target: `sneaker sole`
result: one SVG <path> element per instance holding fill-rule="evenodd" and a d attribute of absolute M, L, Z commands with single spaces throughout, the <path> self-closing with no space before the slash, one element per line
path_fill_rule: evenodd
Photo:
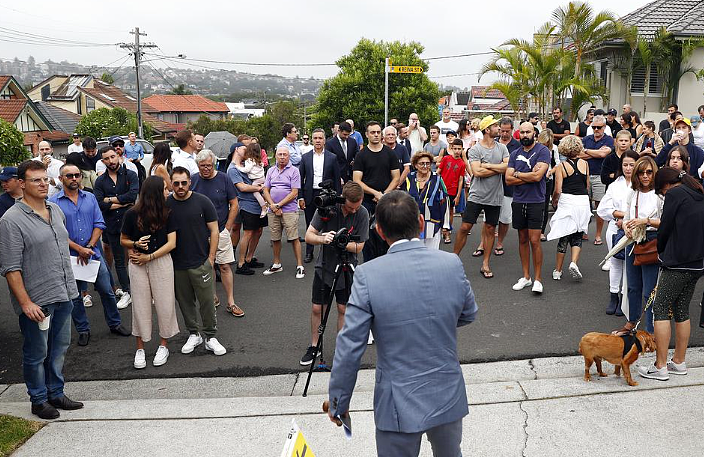
<path fill-rule="evenodd" d="M 142 369 L 146 368 L 146 361 L 143 365 L 139 365 L 135 364 L 133 365 L 135 369 Z"/>
<path fill-rule="evenodd" d="M 639 371 L 640 376 L 644 378 L 656 380 L 661 381 L 667 381 L 669 380 L 669 376 L 667 377 L 663 377 L 652 374 L 644 373 L 640 373 Z"/>
<path fill-rule="evenodd" d="M 669 371 L 669 374 L 678 375 L 682 376 L 683 375 L 687 375 L 688 373 L 687 371 L 681 372 L 667 370 Z"/>
<path fill-rule="evenodd" d="M 212 352 L 214 355 L 219 356 L 225 355 L 227 351 L 219 353 L 215 352 L 215 350 L 210 348 L 206 347 L 206 350 Z"/>
<path fill-rule="evenodd" d="M 583 278 L 583 277 L 580 271 L 576 269 L 570 268 L 569 269 L 569 270 L 573 278 L 578 280 Z"/>
<path fill-rule="evenodd" d="M 268 270 L 264 271 L 262 274 L 266 276 L 272 275 L 276 273 L 282 272 L 283 270 L 284 269 L 279 269 L 277 270 L 272 271 Z"/>
<path fill-rule="evenodd" d="M 201 342 L 197 344 L 191 348 L 190 349 L 186 348 L 182 348 L 181 351 L 182 354 L 189 354 L 193 352 L 195 348 L 196 347 L 201 344 L 202 344 L 202 340 Z"/>
<path fill-rule="evenodd" d="M 153 362 L 153 366 L 157 367 L 162 366 L 166 364 L 168 360 L 168 357 L 167 359 L 161 362 L 157 362 L 155 361 Z"/>
<path fill-rule="evenodd" d="M 299 365 L 304 366 L 308 366 L 312 364 L 312 360 L 306 362 L 302 361 L 299 361 Z"/>

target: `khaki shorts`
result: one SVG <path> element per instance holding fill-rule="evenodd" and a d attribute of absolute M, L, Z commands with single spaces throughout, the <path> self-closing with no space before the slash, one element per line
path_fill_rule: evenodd
<path fill-rule="evenodd" d="M 601 177 L 598 175 L 589 175 L 590 183 L 590 192 L 591 200 L 595 202 L 600 202 L 603 198 L 605 194 L 606 187 L 601 181 Z"/>
<path fill-rule="evenodd" d="M 227 229 L 223 229 L 219 235 L 218 247 L 217 247 L 215 263 L 222 265 L 231 263 L 235 262 L 234 251 L 230 234 Z"/>
<path fill-rule="evenodd" d="M 272 213 L 268 213 L 268 223 L 271 233 L 271 241 L 280 241 L 282 238 L 282 233 L 285 228 L 287 240 L 291 241 L 299 239 L 298 230 L 299 214 L 296 210 L 295 212 L 285 212 L 282 216 L 278 216 Z"/>

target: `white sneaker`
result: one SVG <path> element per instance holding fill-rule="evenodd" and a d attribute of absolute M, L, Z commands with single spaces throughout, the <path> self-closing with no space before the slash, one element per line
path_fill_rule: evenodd
<path fill-rule="evenodd" d="M 267 269 L 263 271 L 263 275 L 270 275 L 283 271 L 283 269 L 282 265 L 271 264 L 273 265 Z"/>
<path fill-rule="evenodd" d="M 164 346 L 160 345 L 153 360 L 153 364 L 155 367 L 164 365 L 167 361 L 169 356 L 169 349 Z"/>
<path fill-rule="evenodd" d="M 226 349 L 219 343 L 217 339 L 213 337 L 206 340 L 205 345 L 205 349 L 211 351 L 218 356 L 226 354 Z"/>
<path fill-rule="evenodd" d="M 523 277 L 519 279 L 517 283 L 512 286 L 512 290 L 519 291 L 526 287 L 531 285 L 532 283 L 531 279 L 529 278 L 527 279 Z"/>
<path fill-rule="evenodd" d="M 85 308 L 88 308 L 93 306 L 92 297 L 89 295 L 87 295 L 83 297 L 83 303 Z"/>
<path fill-rule="evenodd" d="M 137 369 L 142 369 L 146 367 L 146 363 L 145 352 L 143 349 L 138 349 L 136 352 L 134 360 L 134 368 Z"/>
<path fill-rule="evenodd" d="M 543 286 L 541 282 L 537 280 L 533 282 L 532 292 L 534 293 L 541 294 L 543 291 Z"/>
<path fill-rule="evenodd" d="M 685 362 L 680 363 L 678 364 L 671 360 L 667 362 L 667 367 L 668 373 L 674 374 L 677 375 L 686 375 L 687 373 L 687 367 Z"/>
<path fill-rule="evenodd" d="M 119 288 L 115 290 L 114 295 L 118 298 L 122 297 L 122 296 L 124 293 L 122 289 Z"/>
<path fill-rule="evenodd" d="M 374 338 L 371 331 L 370 329 L 368 337 L 367 345 L 370 345 L 374 343 Z"/>
<path fill-rule="evenodd" d="M 667 365 L 659 369 L 653 364 L 647 367 L 639 366 L 637 369 L 641 377 L 663 381 L 669 380 L 668 368 Z"/>
<path fill-rule="evenodd" d="M 194 349 L 203 342 L 202 337 L 198 334 L 191 334 L 181 350 L 181 353 L 186 354 L 192 353 Z"/>
<path fill-rule="evenodd" d="M 581 280 L 583 276 L 582 275 L 580 270 L 576 263 L 572 262 L 571 262 L 568 268 L 573 278 L 577 280 Z"/>
<path fill-rule="evenodd" d="M 303 279 L 305 276 L 305 270 L 303 266 L 298 266 L 296 272 L 296 279 Z"/>
<path fill-rule="evenodd" d="M 562 276 L 562 272 L 561 271 L 553 270 L 552 275 L 553 280 L 561 280 Z"/>
<path fill-rule="evenodd" d="M 602 271 L 610 271 L 610 262 L 607 262 L 601 267 Z"/>
<path fill-rule="evenodd" d="M 123 292 L 123 295 L 122 295 L 117 303 L 117 309 L 123 309 L 127 307 L 131 304 L 132 301 L 129 292 Z"/>

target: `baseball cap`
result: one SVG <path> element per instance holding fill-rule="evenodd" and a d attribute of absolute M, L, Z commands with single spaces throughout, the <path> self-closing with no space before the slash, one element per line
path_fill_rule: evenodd
<path fill-rule="evenodd" d="M 448 130 L 446 133 L 446 135 L 451 135 L 449 134 L 456 136 L 458 136 L 456 132 L 453 130 Z"/>
<path fill-rule="evenodd" d="M 73 138 L 78 138 L 81 136 L 76 132 L 73 133 Z"/>
<path fill-rule="evenodd" d="M 699 124 L 701 121 L 701 117 L 699 116 L 692 116 L 690 120 L 691 122 L 691 124 Z"/>
<path fill-rule="evenodd" d="M 116 135 L 109 137 L 108 141 L 110 145 L 114 145 L 116 143 L 121 143 L 124 145 L 125 143 L 123 139 L 119 136 L 117 135 Z"/>
<path fill-rule="evenodd" d="M 691 127 L 691 123 L 690 119 L 686 118 L 684 118 L 677 120 L 674 125 L 676 126 L 675 127 L 680 123 L 682 122 L 686 124 L 690 127 Z"/>
<path fill-rule="evenodd" d="M 230 153 L 233 153 L 238 147 L 245 146 L 244 143 L 240 142 L 236 142 L 232 144 L 230 148 Z"/>
<path fill-rule="evenodd" d="M 0 181 L 7 181 L 13 178 L 17 178 L 18 174 L 17 176 L 18 171 L 17 167 L 8 166 L 3 168 L 1 173 L 0 174 Z"/>
<path fill-rule="evenodd" d="M 616 109 L 612 108 L 610 108 L 607 113 L 608 114 L 616 116 L 618 113 Z"/>
<path fill-rule="evenodd" d="M 483 118 L 482 118 L 479 124 L 479 130 L 482 131 L 488 127 L 494 124 L 499 122 L 499 120 L 494 118 L 493 115 L 489 115 Z"/>

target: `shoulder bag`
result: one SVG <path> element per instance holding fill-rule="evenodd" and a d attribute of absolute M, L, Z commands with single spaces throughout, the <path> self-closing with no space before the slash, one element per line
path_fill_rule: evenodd
<path fill-rule="evenodd" d="M 639 266 L 657 264 L 658 262 L 657 241 L 656 237 L 648 241 L 646 236 L 646 241 L 636 244 L 633 249 L 634 255 L 634 265 Z M 638 191 L 636 198 L 635 215 L 637 219 L 639 217 L 638 202 L 640 191 Z"/>

